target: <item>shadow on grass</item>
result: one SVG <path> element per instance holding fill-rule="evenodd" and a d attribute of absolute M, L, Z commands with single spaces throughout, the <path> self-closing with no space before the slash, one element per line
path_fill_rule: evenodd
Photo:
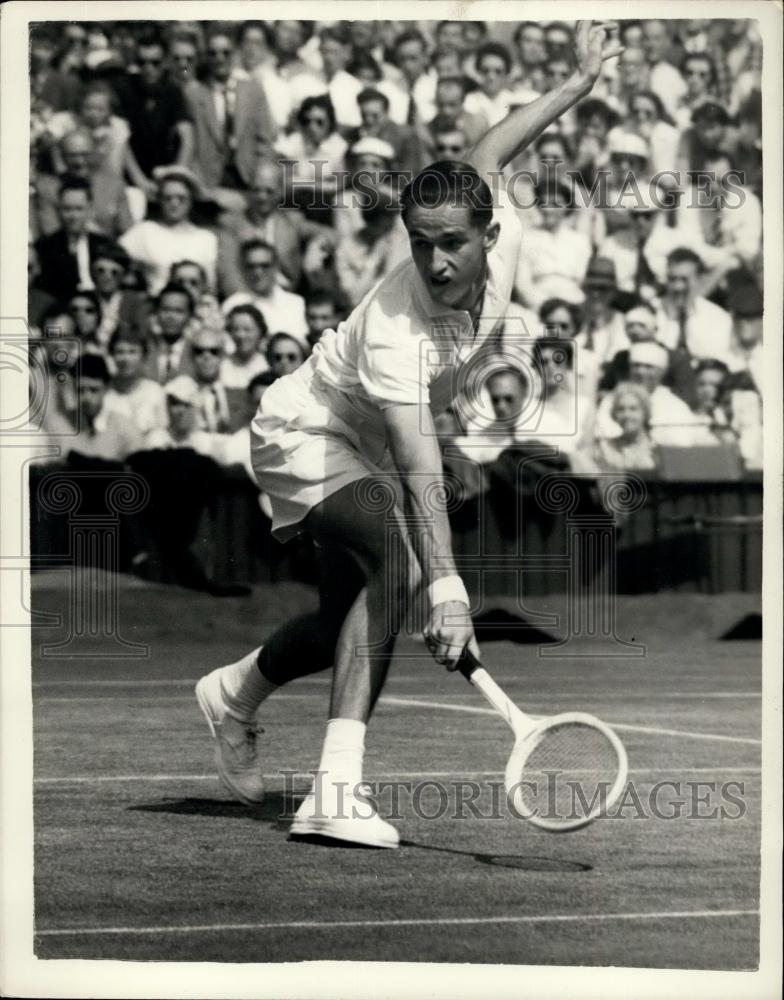
<path fill-rule="evenodd" d="M 279 830 L 287 830 L 293 817 L 293 812 L 305 793 L 284 794 L 271 791 L 260 804 L 249 806 L 237 801 L 201 798 L 166 799 L 127 807 L 129 811 L 235 819 L 267 823 Z M 404 839 L 400 843 L 400 848 L 422 850 L 470 858 L 481 864 L 533 872 L 574 873 L 592 871 L 592 866 L 583 862 L 538 856 L 516 855 L 499 855 L 483 852 L 476 852 Z M 296 838 L 298 842 L 312 844 L 339 850 L 373 850 L 377 849 L 318 836 Z"/>

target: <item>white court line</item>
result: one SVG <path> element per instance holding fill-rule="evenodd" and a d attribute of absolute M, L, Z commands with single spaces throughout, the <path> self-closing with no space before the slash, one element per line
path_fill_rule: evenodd
<path fill-rule="evenodd" d="M 758 910 L 735 909 L 729 910 L 670 911 L 602 914 L 592 913 L 575 914 L 503 915 L 492 917 L 458 917 L 379 920 L 295 921 L 286 921 L 179 926 L 56 928 L 36 930 L 35 937 L 67 936 L 180 934 L 297 929 L 317 930 L 373 927 L 458 926 L 506 924 L 564 923 L 649 920 L 725 918 L 754 916 L 759 917 Z"/>
<path fill-rule="evenodd" d="M 762 693 L 758 691 L 705 691 L 677 691 L 668 690 L 659 692 L 609 692 L 600 694 L 592 693 L 588 695 L 584 692 L 546 692 L 538 694 L 538 699 L 559 699 L 590 698 L 590 700 L 599 700 L 607 698 L 617 698 L 621 699 L 634 698 L 646 699 L 663 697 L 683 699 L 692 698 L 703 700 L 742 698 L 762 698 Z M 199 678 L 188 679 L 94 680 L 73 680 L 65 679 L 34 682 L 31 688 L 38 689 L 62 687 L 73 688 L 137 688 L 194 687 Z M 274 700 L 322 697 L 321 692 L 286 692 L 274 694 Z M 307 683 L 326 687 L 331 682 L 331 678 L 319 679 L 309 679 Z M 456 697 L 472 697 L 470 692 Z M 55 700 L 55 696 L 43 696 L 50 700 Z M 406 681 L 415 680 L 407 677 Z"/>
<path fill-rule="evenodd" d="M 176 774 L 154 773 L 152 774 L 41 777 L 34 779 L 34 784 L 44 786 L 76 784 L 91 784 L 144 782 L 157 783 L 197 781 L 218 781 L 217 774 Z M 671 767 L 629 769 L 629 775 L 716 774 L 761 774 L 761 767 L 742 767 L 717 765 L 712 767 Z M 472 777 L 498 777 L 503 775 L 503 771 L 495 770 L 469 771 L 432 771 L 407 771 L 385 772 L 375 774 L 367 780 L 371 782 L 392 778 L 433 778 L 438 777 L 464 779 Z M 280 772 L 262 775 L 266 781 L 281 780 L 284 775 Z M 297 772 L 292 778 L 311 779 L 312 772 Z"/>
<path fill-rule="evenodd" d="M 637 732 L 659 735 L 669 735 L 701 740 L 728 742 L 748 745 L 761 746 L 761 740 L 716 734 L 702 733 L 619 723 L 606 720 L 607 724 L 618 730 Z M 385 696 L 378 700 L 382 703 L 404 706 L 435 708 L 452 711 L 497 716 L 496 710 L 481 707 L 409 698 L 400 698 L 389 696 Z"/>

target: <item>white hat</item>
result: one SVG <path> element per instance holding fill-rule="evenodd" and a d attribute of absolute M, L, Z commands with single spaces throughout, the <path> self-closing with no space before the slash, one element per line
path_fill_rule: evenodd
<path fill-rule="evenodd" d="M 615 128 L 608 134 L 608 151 L 610 155 L 619 153 L 636 156 L 648 160 L 650 155 L 648 142 L 642 137 L 634 133 L 627 132 L 620 128 Z"/>
<path fill-rule="evenodd" d="M 164 385 L 164 389 L 166 396 L 191 406 L 195 405 L 199 390 L 197 385 L 194 379 L 187 375 L 179 375 Z"/>
<path fill-rule="evenodd" d="M 390 161 L 394 160 L 395 156 L 395 151 L 392 145 L 388 142 L 379 138 L 370 136 L 366 136 L 361 138 L 351 146 L 349 151 L 351 156 L 368 155 L 372 155 Z"/>
<path fill-rule="evenodd" d="M 654 313 L 649 309 L 643 306 L 637 306 L 626 312 L 624 319 L 625 325 L 636 324 L 642 325 L 648 330 L 652 332 L 656 331 L 657 327 L 657 323 Z"/>
<path fill-rule="evenodd" d="M 630 363 L 639 363 L 666 370 L 669 363 L 669 354 L 666 348 L 655 342 L 641 342 L 630 345 L 629 354 L 629 359 Z"/>

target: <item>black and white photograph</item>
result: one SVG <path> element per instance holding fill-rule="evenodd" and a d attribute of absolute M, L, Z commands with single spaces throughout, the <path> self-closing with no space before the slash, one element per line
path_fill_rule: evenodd
<path fill-rule="evenodd" d="M 0 995 L 27 997 L 625 997 L 779 997 L 781 969 L 782 4 L 771 2 L 430 2 L 15 2 L 0 8 L 0 242 L 2 789 Z"/>

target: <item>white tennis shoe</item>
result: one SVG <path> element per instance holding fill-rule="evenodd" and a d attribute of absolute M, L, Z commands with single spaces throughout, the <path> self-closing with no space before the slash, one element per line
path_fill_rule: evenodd
<path fill-rule="evenodd" d="M 337 787 L 324 782 L 318 790 L 314 789 L 304 798 L 296 813 L 290 829 L 291 838 L 317 836 L 364 846 L 380 848 L 395 848 L 399 846 L 399 834 L 396 828 L 379 816 L 374 805 L 366 795 L 363 786 L 355 793 L 347 788 Z"/>
<path fill-rule="evenodd" d="M 225 786 L 246 804 L 255 805 L 262 801 L 264 796 L 264 784 L 261 763 L 258 756 L 258 735 L 263 731 L 253 722 L 241 721 L 228 714 L 223 701 L 220 678 L 221 667 L 199 679 L 195 691 L 199 706 L 206 719 L 215 742 L 215 757 L 218 773 Z"/>

